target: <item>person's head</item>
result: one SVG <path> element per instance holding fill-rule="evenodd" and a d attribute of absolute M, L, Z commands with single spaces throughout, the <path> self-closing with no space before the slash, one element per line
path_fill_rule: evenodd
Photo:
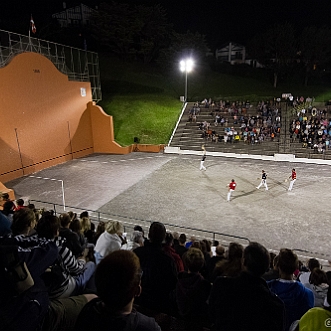
<path fill-rule="evenodd" d="M 144 242 L 143 233 L 139 231 L 133 231 L 133 233 L 131 235 L 131 240 L 132 242 L 137 244 L 141 246 L 143 246 Z"/>
<path fill-rule="evenodd" d="M 231 242 L 227 251 L 227 259 L 230 261 L 240 259 L 242 259 L 244 249 L 242 245 L 241 244 L 232 242 L 232 244 Z"/>
<path fill-rule="evenodd" d="M 179 233 L 175 231 L 172 233 L 174 240 L 178 240 L 179 238 Z"/>
<path fill-rule="evenodd" d="M 138 225 L 137 224 L 134 228 L 134 231 L 138 231 L 142 233 L 144 238 L 144 231 L 142 227 Z"/>
<path fill-rule="evenodd" d="M 9 200 L 9 194 L 7 193 L 2 193 L 2 199 L 5 201 Z"/>
<path fill-rule="evenodd" d="M 263 171 L 262 169 L 262 173 L 265 173 L 264 169 Z"/>
<path fill-rule="evenodd" d="M 293 167 L 292 172 L 295 172 L 295 169 Z"/>
<path fill-rule="evenodd" d="M 319 261 L 317 259 L 313 258 L 312 258 L 308 260 L 307 265 L 308 269 L 311 271 L 316 268 L 320 268 L 321 267 Z"/>
<path fill-rule="evenodd" d="M 327 276 L 325 272 L 319 268 L 316 268 L 312 270 L 310 275 L 309 278 L 309 283 L 315 285 L 319 285 L 323 283 L 324 283 L 328 284 L 328 280 Z"/>
<path fill-rule="evenodd" d="M 19 199 L 17 200 L 16 201 L 17 205 L 21 207 L 24 206 L 24 200 L 23 199 Z"/>
<path fill-rule="evenodd" d="M 13 201 L 7 200 L 9 201 L 6 201 L 3 205 L 3 211 L 10 213 L 14 213 L 13 212 L 15 208 L 15 205 Z"/>
<path fill-rule="evenodd" d="M 165 238 L 165 244 L 169 246 L 172 246 L 174 241 L 174 238 L 172 234 L 173 233 L 167 232 Z"/>
<path fill-rule="evenodd" d="M 74 232 L 78 234 L 80 234 L 82 231 L 82 226 L 80 220 L 76 218 L 76 219 L 73 220 L 70 224 L 69 228 Z"/>
<path fill-rule="evenodd" d="M 62 228 L 68 228 L 72 220 L 69 214 L 68 213 L 64 213 L 59 216 L 60 223 Z"/>
<path fill-rule="evenodd" d="M 164 241 L 166 234 L 166 229 L 163 223 L 159 222 L 153 222 L 150 227 L 149 229 L 149 233 L 148 235 L 151 243 L 158 244 L 162 244 L 163 240 Z"/>
<path fill-rule="evenodd" d="M 290 249 L 282 248 L 279 253 L 278 258 L 278 263 L 277 265 L 281 273 L 283 273 L 287 275 L 292 275 L 298 267 L 298 258 L 296 254 L 291 250 Z"/>
<path fill-rule="evenodd" d="M 194 242 L 193 240 L 191 247 L 197 248 L 198 249 L 202 251 L 203 248 L 201 242 L 197 240 L 195 240 Z"/>
<path fill-rule="evenodd" d="M 35 213 L 31 210 L 27 208 L 26 208 L 16 211 L 13 215 L 13 221 L 11 225 L 11 228 L 13 235 L 22 235 L 20 234 L 27 235 L 30 231 L 30 230 L 34 228 L 36 223 Z"/>
<path fill-rule="evenodd" d="M 140 283 L 142 272 L 141 272 L 139 259 L 135 253 L 125 250 L 119 250 L 113 252 L 102 259 L 96 270 L 95 277 L 95 283 L 97 290 L 99 296 L 109 310 L 115 312 L 123 310 L 135 297 L 140 295 L 141 290 Z"/>
<path fill-rule="evenodd" d="M 84 232 L 91 230 L 91 223 L 89 218 L 84 216 L 85 217 L 80 218 L 81 226 L 81 231 Z"/>
<path fill-rule="evenodd" d="M 223 246 L 219 245 L 217 246 L 215 251 L 217 256 L 224 256 L 225 250 Z"/>
<path fill-rule="evenodd" d="M 183 245 L 186 243 L 187 238 L 185 234 L 180 234 L 179 239 L 179 243 Z"/>
<path fill-rule="evenodd" d="M 231 182 L 235 182 L 234 178 L 233 180 L 232 178 Z"/>
<path fill-rule="evenodd" d="M 54 215 L 52 211 L 47 211 L 42 214 L 42 216 L 39 221 L 36 229 L 39 237 L 42 237 L 48 239 L 54 239 L 57 235 L 58 237 L 60 226 L 60 221 L 58 217 Z"/>
<path fill-rule="evenodd" d="M 85 217 L 89 218 L 89 214 L 88 211 L 83 211 L 80 215 L 80 217 L 78 218 L 83 219 Z"/>
<path fill-rule="evenodd" d="M 69 211 L 68 213 L 71 218 L 71 220 L 73 220 L 77 218 L 77 214 L 72 211 Z"/>
<path fill-rule="evenodd" d="M 36 210 L 35 206 L 36 205 L 29 203 L 27 207 L 28 208 L 34 211 Z"/>
<path fill-rule="evenodd" d="M 105 230 L 110 234 L 116 234 L 120 236 L 123 234 L 124 230 L 124 228 L 121 222 L 116 221 L 112 220 L 111 220 L 106 223 Z"/>
<path fill-rule="evenodd" d="M 185 265 L 190 272 L 199 272 L 203 266 L 205 261 L 204 256 L 201 250 L 197 248 L 193 247 L 190 247 L 188 251 L 183 255 Z"/>
<path fill-rule="evenodd" d="M 265 247 L 260 244 L 256 242 L 250 242 L 250 244 L 245 248 L 244 253 L 244 257 L 243 264 L 247 271 L 257 277 L 261 277 L 269 268 L 270 261 L 270 257 L 269 253 Z"/>
<path fill-rule="evenodd" d="M 106 227 L 106 223 L 101 221 L 100 221 L 97 226 L 96 233 L 98 235 L 102 234 L 105 230 Z"/>

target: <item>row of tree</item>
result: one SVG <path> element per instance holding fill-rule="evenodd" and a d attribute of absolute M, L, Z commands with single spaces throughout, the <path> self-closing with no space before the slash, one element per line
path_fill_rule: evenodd
<path fill-rule="evenodd" d="M 274 76 L 273 86 L 277 87 L 278 80 L 279 76 L 292 75 L 295 71 L 300 70 L 304 76 L 304 85 L 307 86 L 310 78 L 314 76 L 319 76 L 330 73 L 331 61 L 331 29 L 325 26 L 320 28 L 314 27 L 307 27 L 300 31 L 296 31 L 295 27 L 289 23 L 275 25 L 265 32 L 255 36 L 252 40 L 248 42 L 247 47 L 250 56 L 258 61 L 273 72 Z"/>

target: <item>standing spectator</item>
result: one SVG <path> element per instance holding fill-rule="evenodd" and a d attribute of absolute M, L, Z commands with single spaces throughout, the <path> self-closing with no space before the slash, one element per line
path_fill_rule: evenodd
<path fill-rule="evenodd" d="M 237 278 L 225 277 L 218 277 L 214 283 L 209 300 L 209 304 L 211 316 L 214 323 L 214 330 L 239 331 L 284 331 L 284 303 L 270 292 L 266 283 L 261 277 L 269 266 L 269 254 L 265 247 L 256 242 L 252 242 L 245 248 L 243 262 L 244 271 Z"/>
<path fill-rule="evenodd" d="M 209 326 L 208 313 L 208 307 L 207 300 L 210 293 L 211 285 L 208 281 L 204 279 L 200 272 L 205 263 L 203 253 L 198 248 L 191 247 L 185 255 L 184 260 L 187 270 L 178 274 L 178 281 L 176 287 L 176 300 L 180 315 L 192 324 L 190 329 L 194 329 L 197 325 L 202 326 Z"/>
<path fill-rule="evenodd" d="M 237 185 L 234 179 L 232 179 L 230 183 L 227 186 L 228 188 L 227 201 L 230 201 L 232 192 L 235 190 Z"/>
<path fill-rule="evenodd" d="M 93 243 L 93 239 L 95 227 L 93 223 L 90 221 L 89 217 L 83 216 L 84 217 L 80 217 L 81 226 L 81 230 L 88 243 Z"/>
<path fill-rule="evenodd" d="M 230 243 L 229 247 L 226 253 L 226 259 L 222 259 L 221 261 L 217 262 L 215 266 L 214 271 L 212 278 L 212 280 L 216 280 L 214 279 L 219 276 L 233 277 L 237 277 L 241 272 L 243 268 L 242 261 L 243 254 L 244 250 L 242 245 L 237 243 L 232 242 L 234 243 Z"/>
<path fill-rule="evenodd" d="M 278 267 L 280 275 L 280 279 L 268 281 L 268 285 L 271 291 L 277 295 L 284 302 L 286 313 L 286 326 L 285 330 L 289 330 L 289 328 L 293 322 L 300 319 L 309 309 L 314 307 L 314 296 L 312 290 L 305 288 L 300 282 L 293 280 L 293 274 L 298 267 L 298 259 L 296 254 L 292 250 L 284 248 L 280 250 L 278 263 Z"/>
<path fill-rule="evenodd" d="M 324 301 L 327 295 L 328 289 L 329 288 L 328 281 L 326 273 L 322 270 L 318 268 L 314 268 L 310 275 L 309 279 L 309 283 L 306 283 L 303 285 L 313 291 L 315 302 L 315 307 L 323 307 Z"/>
<path fill-rule="evenodd" d="M 95 251 L 95 256 L 96 264 L 100 263 L 102 259 L 113 251 L 120 250 L 122 245 L 122 241 L 121 236 L 123 235 L 124 229 L 123 224 L 117 221 L 110 220 L 106 225 L 105 230 L 100 236 L 96 242 Z"/>
<path fill-rule="evenodd" d="M 185 248 L 186 239 L 186 235 L 184 234 L 180 234 L 179 239 L 179 245 L 176 247 L 175 248 L 176 253 L 182 258 L 183 255 L 187 250 L 186 246 Z"/>
<path fill-rule="evenodd" d="M 216 255 L 211 257 L 206 263 L 206 267 L 208 276 L 208 278 L 212 283 L 212 276 L 214 272 L 215 267 L 217 263 L 223 260 L 225 260 L 225 255 L 224 257 L 225 250 L 223 246 L 219 245 L 218 244 L 215 251 Z"/>
<path fill-rule="evenodd" d="M 141 287 L 141 271 L 138 257 L 131 251 L 120 250 L 107 255 L 99 264 L 96 271 L 95 279 L 97 290 L 99 297 L 91 301 L 84 308 L 78 317 L 75 327 L 75 331 L 88 331 L 92 330 L 105 331 L 111 330 L 122 331 L 146 330 L 147 331 L 162 331 L 153 318 L 148 317 L 136 311 L 133 307 L 134 298 L 138 298 L 142 290 Z"/>
<path fill-rule="evenodd" d="M 175 263 L 172 258 L 165 253 L 162 249 L 162 242 L 164 241 L 166 234 L 166 230 L 164 224 L 159 222 L 153 222 L 150 227 L 148 237 L 149 235 L 150 244 L 137 248 L 134 251 L 139 258 L 143 273 L 142 280 L 142 286 L 143 290 L 141 296 L 137 298 L 136 303 L 150 309 L 168 313 L 173 309 L 172 305 L 171 296 L 172 291 L 175 289 L 177 281 L 177 272 Z"/>
<path fill-rule="evenodd" d="M 173 259 L 176 265 L 176 268 L 178 273 L 184 271 L 184 267 L 183 262 L 181 258 L 176 252 L 174 248 L 172 247 L 173 243 L 173 235 L 169 232 L 167 232 L 166 235 L 165 239 L 165 243 L 163 246 L 163 251 Z"/>
<path fill-rule="evenodd" d="M 301 283 L 306 284 L 304 283 L 309 283 L 309 280 L 312 269 L 319 268 L 320 270 L 321 266 L 318 260 L 314 258 L 310 258 L 307 263 L 307 265 L 308 271 L 304 271 L 299 274 L 298 279 Z"/>

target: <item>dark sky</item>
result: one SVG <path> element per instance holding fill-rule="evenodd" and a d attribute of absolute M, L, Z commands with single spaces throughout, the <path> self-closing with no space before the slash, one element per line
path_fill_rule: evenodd
<path fill-rule="evenodd" d="M 215 47 L 225 42 L 233 41 L 244 43 L 259 32 L 263 31 L 277 22 L 290 22 L 299 30 L 306 26 L 315 25 L 319 26 L 326 25 L 331 26 L 331 0 L 263 0 L 199 0 L 117 0 L 133 4 L 143 4 L 150 5 L 159 3 L 168 11 L 168 18 L 178 32 L 184 32 L 188 30 L 204 34 L 210 46 Z M 26 34 L 25 26 L 29 27 L 30 14 L 32 12 L 36 25 L 39 29 L 49 22 L 52 13 L 62 10 L 63 0 L 7 0 L 2 2 L 0 6 L 0 29 Z M 99 4 L 100 0 L 81 0 L 84 4 L 92 6 Z M 70 0 L 66 2 L 68 7 L 75 5 L 81 1 Z"/>

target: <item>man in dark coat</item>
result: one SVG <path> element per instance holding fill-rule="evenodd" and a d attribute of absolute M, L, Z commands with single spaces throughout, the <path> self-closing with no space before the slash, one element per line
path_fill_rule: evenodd
<path fill-rule="evenodd" d="M 244 271 L 236 278 L 217 277 L 212 289 L 209 304 L 211 316 L 214 322 L 214 330 L 240 331 L 266 331 L 284 331 L 284 318 L 285 310 L 283 302 L 275 295 L 271 293 L 266 283 L 261 277 L 269 266 L 269 253 L 263 246 L 257 243 L 252 242 L 245 248 L 243 261 Z"/>

